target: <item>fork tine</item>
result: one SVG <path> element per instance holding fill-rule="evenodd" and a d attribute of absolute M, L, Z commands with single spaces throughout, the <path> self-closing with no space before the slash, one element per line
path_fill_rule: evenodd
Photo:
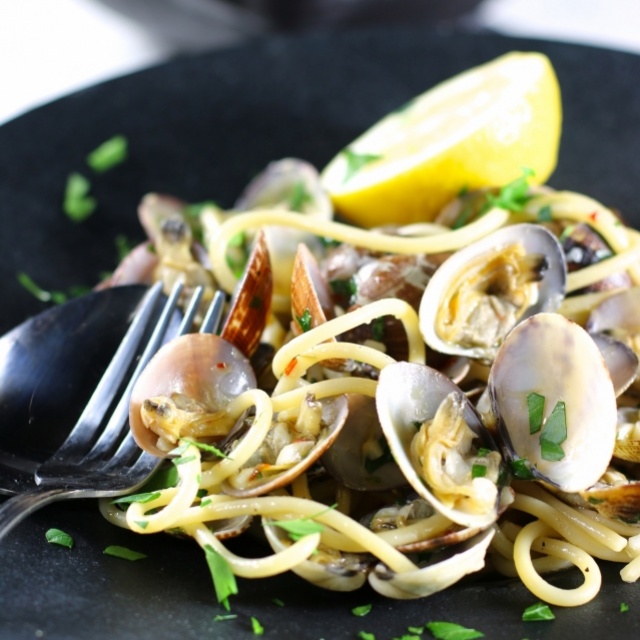
<path fill-rule="evenodd" d="M 217 333 L 221 321 L 225 298 L 224 293 L 218 289 L 215 293 L 200 328 L 200 333 Z"/>
<path fill-rule="evenodd" d="M 122 371 L 128 369 L 135 357 L 138 348 L 162 292 L 162 287 L 160 282 L 152 287 L 144 297 L 129 327 L 114 356 L 91 396 L 76 424 L 61 447 L 62 452 L 73 442 L 75 446 L 86 445 L 91 441 L 94 432 L 99 426 L 107 407 L 111 404 L 115 397 L 122 378 Z"/>
<path fill-rule="evenodd" d="M 60 448 L 45 462 L 43 466 L 67 460 L 73 455 L 82 455 L 84 451 L 90 444 L 101 425 L 113 399 L 129 369 L 131 359 L 127 362 L 118 362 L 113 368 L 109 366 L 109 381 L 112 386 L 110 400 L 94 391 L 90 401 L 96 404 L 86 422 L 82 421 L 83 415 Z M 173 289 L 163 309 L 149 340 L 138 361 L 131 379 L 136 378 L 153 354 L 159 347 L 177 304 L 182 288 L 182 284 L 178 284 Z M 118 421 L 124 420 L 128 412 L 128 398 L 132 385 L 131 380 L 117 404 L 113 414 L 100 438 L 109 438 L 117 427 Z M 143 330 L 135 343 L 131 348 L 135 351 L 139 344 Z M 158 290 L 158 297 L 161 291 L 161 284 L 153 286 Z M 147 323 L 143 329 L 147 328 L 149 317 L 147 315 Z M 36 472 L 36 483 L 40 480 Z M 101 380 L 97 389 L 103 385 Z M 126 336 L 125 340 L 129 345 L 129 341 Z"/>

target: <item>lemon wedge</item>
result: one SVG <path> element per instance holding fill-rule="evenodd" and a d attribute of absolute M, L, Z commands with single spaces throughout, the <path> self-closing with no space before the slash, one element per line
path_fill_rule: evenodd
<path fill-rule="evenodd" d="M 366 227 L 432 220 L 442 207 L 463 190 L 503 185 L 521 176 L 524 167 L 534 171 L 529 184 L 543 184 L 556 166 L 561 131 L 562 111 L 559 85 L 551 62 L 545 55 L 535 52 L 511 52 L 441 83 L 415 98 L 405 107 L 386 116 L 338 154 L 322 172 L 322 183 L 329 193 L 337 212 L 350 222 Z"/>

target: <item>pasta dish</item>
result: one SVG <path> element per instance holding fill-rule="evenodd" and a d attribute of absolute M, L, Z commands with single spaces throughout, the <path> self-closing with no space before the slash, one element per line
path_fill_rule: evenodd
<path fill-rule="evenodd" d="M 108 520 L 144 535 L 163 531 L 192 537 L 203 549 L 212 568 L 219 600 L 224 603 L 235 588 L 221 586 L 220 575 L 260 578 L 291 570 L 319 587 L 340 591 L 355 590 L 366 582 L 389 598 L 421 598 L 482 569 L 519 577 L 530 591 L 547 603 L 574 607 L 592 600 L 601 586 L 597 559 L 620 563 L 622 580 L 635 582 L 640 572 L 640 528 L 638 522 L 637 306 L 640 301 L 640 233 L 626 226 L 615 212 L 585 195 L 529 185 L 528 173 L 508 185 L 462 193 L 431 222 L 366 229 L 335 221 L 315 169 L 300 159 L 275 161 L 253 181 L 230 212 L 208 203 L 197 210 L 172 197 L 149 194 L 140 203 L 140 218 L 155 251 L 143 244 L 132 252 L 113 275 L 112 284 L 162 279 L 168 290 L 177 279 L 189 290 L 203 286 L 205 302 L 220 287 L 231 297 L 221 334 L 187 334 L 165 345 L 145 369 L 132 394 L 130 421 L 137 441 L 144 449 L 167 458 L 166 473 L 142 494 L 100 504 Z M 259 559 L 236 556 L 224 543 L 237 535 L 262 537 L 271 550 Z M 544 575 L 574 565 L 585 577 L 578 588 L 564 590 L 551 585 Z"/>

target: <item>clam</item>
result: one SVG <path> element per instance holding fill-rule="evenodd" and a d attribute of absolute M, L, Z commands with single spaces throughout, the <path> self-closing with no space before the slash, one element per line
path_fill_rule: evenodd
<path fill-rule="evenodd" d="M 396 574 L 383 564 L 377 564 L 368 577 L 369 584 L 379 593 L 387 597 L 398 599 L 412 599 L 425 597 L 443 590 L 456 583 L 466 575 L 479 571 L 484 567 L 487 550 L 494 534 L 493 528 L 489 528 L 464 543 L 450 547 L 432 557 L 428 565 L 415 570 Z"/>
<path fill-rule="evenodd" d="M 436 512 L 428 502 L 415 496 L 408 496 L 407 501 L 403 503 L 396 502 L 380 508 L 360 519 L 362 524 L 383 537 L 398 550 L 408 554 L 434 550 L 460 543 L 480 533 L 482 529 L 478 527 L 464 527 L 455 524 Z"/>
<path fill-rule="evenodd" d="M 183 335 L 165 344 L 150 361 L 141 374 L 133 388 L 130 403 L 129 417 L 132 433 L 139 446 L 157 456 L 165 456 L 182 437 L 221 439 L 231 430 L 237 418 L 228 414 L 225 409 L 230 400 L 256 385 L 255 376 L 249 361 L 237 348 L 217 335 L 203 333 Z"/>
<path fill-rule="evenodd" d="M 420 304 L 420 326 L 426 344 L 436 351 L 491 361 L 507 334 L 517 323 L 538 312 L 556 310 L 563 298 L 566 285 L 566 265 L 562 249 L 554 235 L 539 225 L 529 224 L 518 224 L 500 229 L 458 251 L 446 260 L 429 280 Z"/>
<path fill-rule="evenodd" d="M 617 414 L 617 430 L 613 456 L 621 460 L 636 463 L 640 462 L 640 410 L 636 407 L 619 407 Z"/>
<path fill-rule="evenodd" d="M 250 358 L 256 350 L 270 314 L 273 289 L 273 280 L 269 253 L 263 231 L 259 232 L 257 236 L 243 276 L 235 291 L 226 320 L 220 333 L 223 338 L 238 348 L 245 355 Z"/>
<path fill-rule="evenodd" d="M 468 527 L 488 527 L 498 518 L 499 494 L 498 479 L 501 468 L 501 458 L 474 407 L 459 387 L 442 373 L 425 365 L 401 362 L 389 365 L 381 370 L 376 396 L 376 404 L 380 423 L 396 462 L 415 491 L 437 511 L 456 523 Z"/>
<path fill-rule="evenodd" d="M 316 400 L 312 395 L 307 395 L 296 415 L 284 417 L 276 414 L 268 433 L 247 462 L 235 473 L 226 479 L 223 485 L 224 492 L 239 497 L 262 495 L 291 483 L 294 479 L 312 466 L 335 441 L 344 425 L 348 412 L 347 400 L 344 396 Z M 233 458 L 233 447 L 236 440 L 232 440 L 227 447 L 230 457 Z M 245 430 L 238 430 L 237 438 L 245 436 Z"/>
<path fill-rule="evenodd" d="M 358 491 L 384 491 L 407 484 L 404 476 L 392 456 L 378 420 L 374 398 L 359 394 L 348 394 L 347 398 L 349 409 L 349 413 L 344 426 L 333 445 L 323 454 L 321 461 L 326 470 L 343 486 Z"/>
<path fill-rule="evenodd" d="M 258 209 L 284 209 L 317 218 L 319 231 L 323 221 L 332 220 L 333 210 L 329 197 L 320 183 L 318 172 L 313 166 L 302 160 L 294 158 L 286 158 L 269 164 L 266 169 L 249 183 L 235 204 L 235 209 L 239 211 L 248 211 Z M 316 235 L 283 227 L 267 226 L 264 230 L 272 261 L 272 267 L 274 275 L 274 290 L 279 299 L 288 301 L 290 292 L 291 275 L 296 251 L 300 243 L 307 245 L 313 253 L 320 255 L 323 250 L 322 243 Z"/>
<path fill-rule="evenodd" d="M 588 333 L 578 325 L 558 314 L 540 313 L 527 318 L 512 330 L 499 349 L 490 372 L 488 386 L 500 433 L 509 457 L 524 460 L 535 477 L 569 493 L 583 490 L 596 483 L 605 471 L 613 453 L 616 431 L 616 394 L 609 372 L 600 351 Z"/>
<path fill-rule="evenodd" d="M 629 480 L 622 472 L 610 467 L 594 486 L 579 492 L 579 496 L 587 503 L 589 507 L 606 517 L 620 520 L 629 524 L 640 524 L 640 481 Z"/>
<path fill-rule="evenodd" d="M 599 349 L 603 357 L 610 374 L 616 395 L 619 396 L 633 384 L 637 376 L 639 364 L 639 360 L 636 354 L 631 348 L 621 341 L 614 338 L 604 333 L 591 333 L 591 337 L 594 341 Z"/>
<path fill-rule="evenodd" d="M 372 561 L 371 556 L 364 554 L 345 553 L 320 545 L 317 551 L 306 560 L 293 567 L 292 571 L 315 586 L 330 590 L 346 592 L 359 589 L 366 582 L 366 573 Z M 269 526 L 270 519 L 263 518 L 265 536 L 270 545 L 275 552 L 279 552 L 292 544 L 287 532 L 276 526 Z"/>

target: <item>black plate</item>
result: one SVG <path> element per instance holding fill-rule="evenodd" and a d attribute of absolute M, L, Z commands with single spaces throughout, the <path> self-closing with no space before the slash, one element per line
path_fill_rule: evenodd
<path fill-rule="evenodd" d="M 115 236 L 123 233 L 133 240 L 143 238 L 136 219 L 136 204 L 146 191 L 164 191 L 194 202 L 210 198 L 229 206 L 249 179 L 273 159 L 297 155 L 321 167 L 339 150 L 378 118 L 440 80 L 511 50 L 538 50 L 549 54 L 561 82 L 565 115 L 560 162 L 550 184 L 559 188 L 582 191 L 622 211 L 631 223 L 639 223 L 637 178 L 640 174 L 640 56 L 590 48 L 485 35 L 434 34 L 421 29 L 401 28 L 268 39 L 240 49 L 190 57 L 99 85 L 36 110 L 0 128 L 0 280 L 5 301 L 0 316 L 0 332 L 44 307 L 17 284 L 16 273 L 23 270 L 43 287 L 58 290 L 95 281 L 116 263 Z M 638 588 L 621 582 L 617 567 L 603 562 L 604 586 L 596 600 L 580 609 L 557 608 L 554 622 L 522 623 L 520 614 L 537 599 L 516 581 L 468 581 L 422 601 L 387 601 L 367 588 L 343 595 L 314 588 L 291 574 L 260 581 L 239 580 L 240 595 L 232 599 L 235 621 L 213 622 L 219 612 L 203 555 L 195 544 L 161 535 L 143 537 L 113 527 L 101 519 L 94 502 L 71 502 L 48 507 L 17 527 L 0 545 L 0 633 L 3 638 L 252 638 L 250 615 L 262 622 L 267 637 L 354 639 L 360 630 L 374 632 L 377 640 L 401 636 L 410 625 L 419 626 L 430 620 L 450 620 L 479 630 L 492 639 L 591 637 L 637 637 L 640 628 Z M 117 132 L 129 136 L 131 155 L 125 165 L 92 179 L 99 207 L 94 216 L 80 225 L 66 219 L 59 208 L 67 173 L 79 170 L 90 176 L 83 163 L 87 152 Z M 133 563 L 102 555 L 108 544 L 120 544 L 145 552 L 149 558 Z M 53 525 L 67 530 L 76 540 L 72 551 L 45 543 L 44 532 Z M 372 612 L 362 619 L 351 614 L 352 607 L 373 602 Z M 577 584 L 580 576 L 573 571 L 553 579 L 556 584 Z M 239 554 L 252 551 L 239 541 L 231 545 Z M 630 612 L 620 613 L 621 602 L 629 604 Z M 283 600 L 284 608 L 274 605 L 272 598 Z"/>

